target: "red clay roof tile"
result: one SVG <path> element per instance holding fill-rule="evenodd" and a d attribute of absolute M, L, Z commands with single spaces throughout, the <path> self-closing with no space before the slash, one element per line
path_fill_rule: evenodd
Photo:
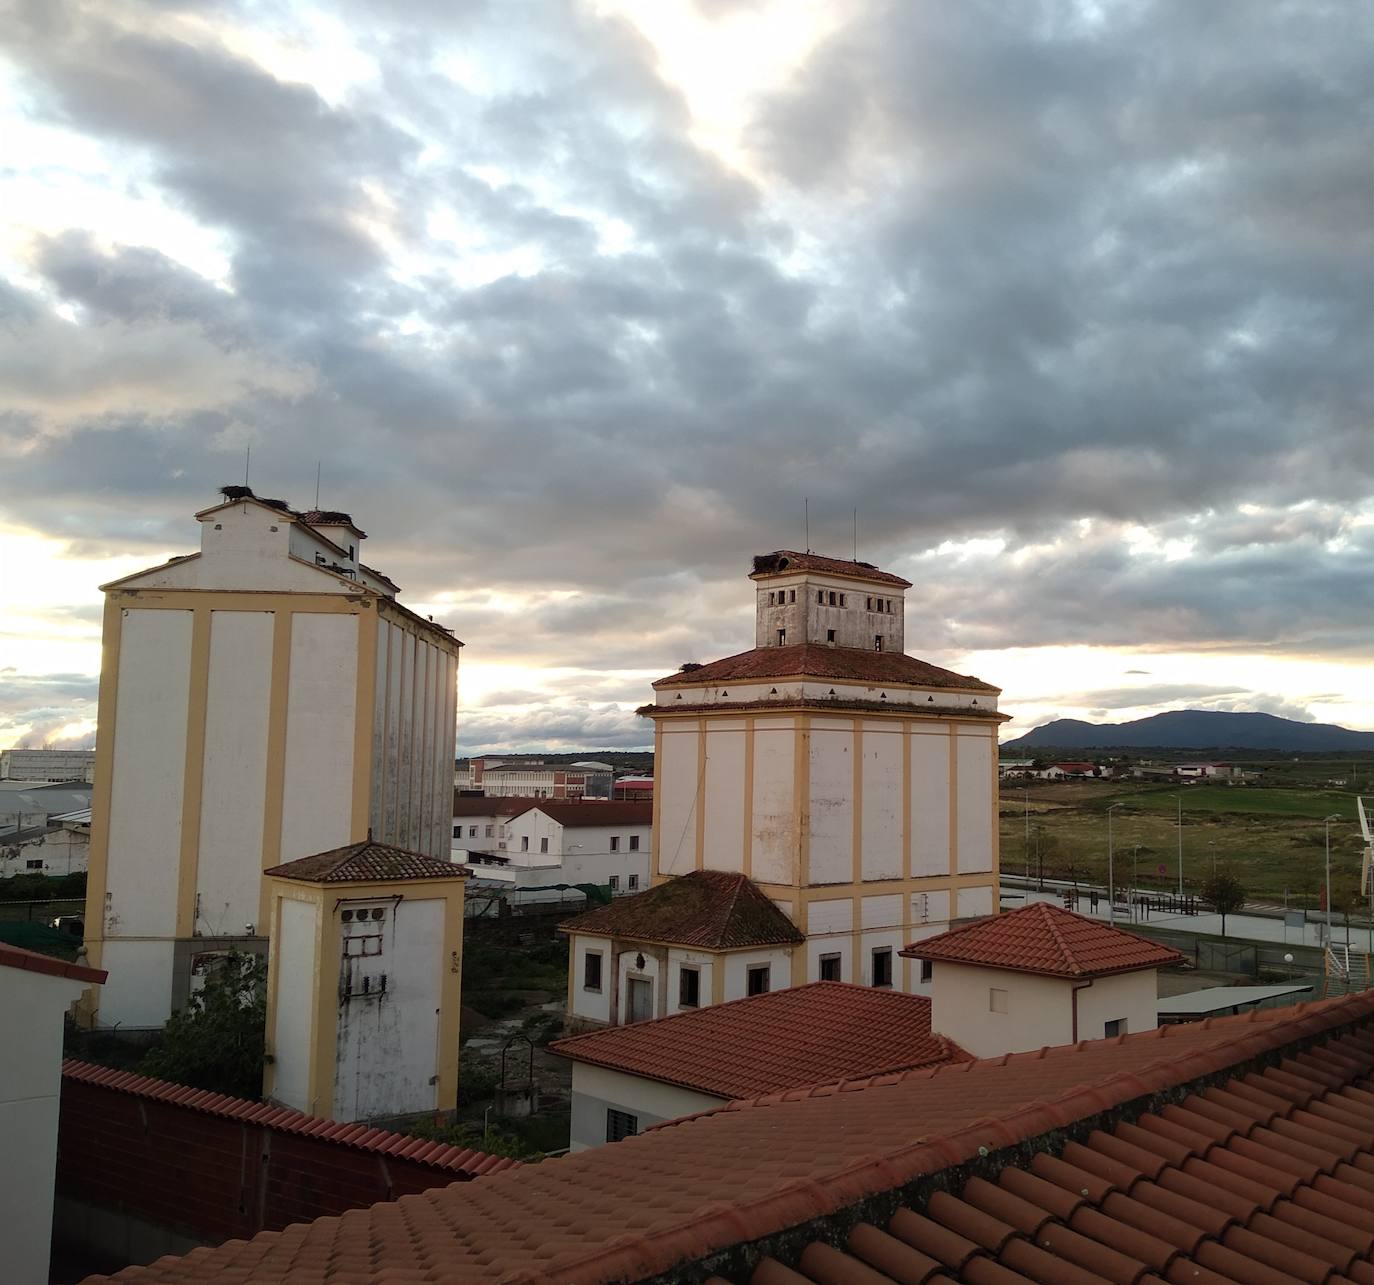
<path fill-rule="evenodd" d="M 653 800 L 614 801 L 602 800 L 584 800 L 572 801 L 545 799 L 524 799 L 519 801 L 523 805 L 511 815 L 513 819 L 536 807 L 563 827 L 576 828 L 595 826 L 649 827 L 652 823 Z"/>
<path fill-rule="evenodd" d="M 1066 910 L 1047 902 L 1035 902 L 1004 914 L 991 916 L 909 946 L 899 953 L 909 957 L 1068 978 L 1086 978 L 1179 964 L 1185 958 L 1177 951 L 1111 925 Z"/>
<path fill-rule="evenodd" d="M 464 877 L 472 873 L 467 867 L 440 860 L 418 852 L 375 841 L 369 838 L 346 846 L 297 859 L 265 870 L 266 875 L 307 882 L 371 882 Z"/>
<path fill-rule="evenodd" d="M 911 583 L 892 573 L 882 571 L 873 564 L 856 560 L 845 560 L 807 552 L 781 550 L 754 557 L 750 579 L 763 579 L 804 571 L 809 571 L 886 584 L 902 588 L 911 587 Z"/>
<path fill-rule="evenodd" d="M 785 646 L 756 648 L 664 677 L 652 684 L 656 690 L 696 686 L 715 686 L 725 681 L 735 682 L 798 677 L 904 687 L 944 689 L 996 694 L 1000 689 L 977 678 L 961 675 L 896 651 L 877 652 L 864 649 L 802 643 Z"/>
<path fill-rule="evenodd" d="M 923 997 L 840 982 L 817 982 L 626 1026 L 612 1027 L 558 1041 L 549 1049 L 572 1060 L 652 1079 L 724 1098 L 745 1098 L 862 1075 L 870 1075 L 971 1058 L 947 1038 L 930 1033 L 930 1002 Z"/>
<path fill-rule="evenodd" d="M 0 966 L 98 984 L 105 982 L 108 976 L 107 971 L 67 961 L 48 955 L 0 942 Z"/>
<path fill-rule="evenodd" d="M 1358 995 L 1016 1056 L 942 1066 L 730 1104 L 618 1143 L 314 1224 L 121 1273 L 121 1279 L 172 1285 L 223 1280 L 377 1282 L 412 1270 L 433 1281 L 574 1281 L 581 1285 L 662 1275 L 692 1276 L 707 1255 L 715 1272 L 741 1285 L 764 1254 L 775 1256 L 754 1278 L 844 1280 L 844 1252 L 808 1250 L 811 1240 L 847 1246 L 852 1228 L 901 1191 L 927 1194 L 923 1209 L 876 1227 L 944 1266 L 946 1275 L 978 1285 L 1005 1285 L 1010 1272 L 1042 1282 L 1214 1282 L 1218 1277 L 1258 1285 L 1327 1279 L 1333 1268 L 1361 1280 L 1374 1234 L 1353 1218 L 1334 1233 L 1343 1198 L 1336 1178 L 1285 1155 L 1308 1176 L 1273 1170 L 1238 1133 L 1221 1142 L 1167 1120 L 1169 1138 L 1146 1121 L 1174 1101 L 1188 1114 L 1191 1098 L 1212 1083 L 1225 1090 L 1277 1053 L 1289 1051 L 1282 1119 L 1304 1111 L 1303 1128 L 1324 1136 L 1319 1149 L 1337 1159 L 1348 1142 L 1310 1108 L 1361 1094 L 1374 1069 L 1374 991 Z M 956 1166 L 981 1166 L 981 1176 L 1026 1163 L 1035 1148 L 1060 1146 L 1064 1127 L 1076 1130 L 1064 1151 L 1066 1163 L 1118 1185 L 1103 1196 L 1090 1186 L 1066 1223 L 1064 1202 L 1035 1183 L 966 1181 Z M 866 1234 L 848 1246 L 856 1269 L 878 1270 L 871 1254 L 886 1244 Z M 1339 1087 L 1301 1070 L 1306 1047 L 1321 1069 L 1342 1065 L 1351 1078 Z M 1368 1147 L 1335 1167 L 1374 1178 L 1373 1132 Z M 825 1236 L 787 1237 L 801 1227 L 831 1228 Z M 307 1247 L 316 1252 L 309 1271 L 293 1275 Z M 1302 1248 L 1325 1233 L 1322 1258 Z M 1123 1109 L 1138 1122 L 1109 1123 Z"/>
<path fill-rule="evenodd" d="M 561 924 L 561 931 L 712 949 L 730 949 L 757 946 L 799 944 L 805 939 L 789 918 L 743 874 L 700 869 L 671 879 L 648 890 L 612 901 L 609 905 L 598 907 Z"/>

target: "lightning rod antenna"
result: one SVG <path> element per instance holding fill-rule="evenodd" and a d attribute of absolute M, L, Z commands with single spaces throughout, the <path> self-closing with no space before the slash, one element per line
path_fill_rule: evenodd
<path fill-rule="evenodd" d="M 251 459 L 251 443 L 246 448 L 245 471 L 245 480 L 244 485 L 246 488 L 249 484 L 249 474 Z"/>
<path fill-rule="evenodd" d="M 855 507 L 853 513 L 853 546 L 854 550 L 853 557 L 854 562 L 858 562 L 857 516 L 857 507 Z"/>
<path fill-rule="evenodd" d="M 809 497 L 804 497 L 805 546 L 805 551 L 810 554 L 811 551 L 809 533 Z"/>
<path fill-rule="evenodd" d="M 317 460 L 317 474 L 315 492 L 315 498 L 314 509 L 319 510 L 320 488 L 320 484 L 322 461 Z"/>

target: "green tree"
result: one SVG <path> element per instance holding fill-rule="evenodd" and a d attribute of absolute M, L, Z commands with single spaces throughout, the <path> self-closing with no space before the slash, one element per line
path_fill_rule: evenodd
<path fill-rule="evenodd" d="M 1226 916 L 1239 910 L 1243 906 L 1246 894 L 1243 886 L 1237 877 L 1229 870 L 1222 869 L 1210 877 L 1204 884 L 1201 891 L 1204 902 L 1211 905 L 1213 911 L 1222 917 L 1222 936 L 1226 936 Z"/>
<path fill-rule="evenodd" d="M 266 992 L 266 958 L 257 955 L 232 952 L 206 975 L 204 986 L 166 1023 L 160 1043 L 143 1058 L 138 1068 L 140 1073 L 189 1086 L 256 1100 L 261 1096 L 262 1072 L 265 1060 Z"/>

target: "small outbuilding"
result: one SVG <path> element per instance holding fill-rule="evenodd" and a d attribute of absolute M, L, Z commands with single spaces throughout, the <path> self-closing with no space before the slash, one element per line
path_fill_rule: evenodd
<path fill-rule="evenodd" d="M 1155 1029 L 1158 1024 L 1157 970 L 1184 962 L 1181 953 L 1123 929 L 1063 909 L 1050 903 L 1035 902 L 1007 913 L 979 920 L 907 947 L 902 954 L 932 966 L 932 1027 L 979 1058 Z"/>

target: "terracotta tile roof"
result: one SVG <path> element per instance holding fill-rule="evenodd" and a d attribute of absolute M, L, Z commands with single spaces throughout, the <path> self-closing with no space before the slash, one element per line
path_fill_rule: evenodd
<path fill-rule="evenodd" d="M 351 1149 L 404 1158 L 466 1177 L 474 1177 L 520 1166 L 516 1160 L 374 1128 L 362 1123 L 345 1124 L 268 1103 L 258 1103 L 95 1064 L 68 1059 L 62 1063 L 63 1079 L 93 1084 L 136 1097 L 176 1104 L 205 1114 L 263 1125 L 280 1131 L 323 1139 Z"/>
<path fill-rule="evenodd" d="M 906 588 L 911 587 L 910 582 L 894 574 L 882 571 L 872 563 L 834 558 L 807 552 L 782 550 L 767 554 L 754 556 L 750 579 L 763 578 L 802 571 L 810 571 Z"/>
<path fill-rule="evenodd" d="M 969 1055 L 948 1039 L 930 1031 L 930 1001 L 923 997 L 840 982 L 817 982 L 630 1025 L 613 1027 L 558 1041 L 550 1049 L 572 1060 L 650 1078 L 726 1099 L 744 1098 L 862 1075 L 879 1074 L 942 1062 L 970 1060 Z"/>
<path fill-rule="evenodd" d="M 899 952 L 904 956 L 926 960 L 955 962 L 1056 977 L 1083 978 L 1177 965 L 1185 959 L 1179 952 L 1118 927 L 1080 915 L 1046 902 L 1034 902 L 1009 912 L 986 918 L 917 943 Z"/>
<path fill-rule="evenodd" d="M 466 867 L 437 859 L 420 853 L 367 839 L 353 844 L 294 860 L 265 870 L 266 875 L 311 882 L 365 882 L 462 877 L 470 873 Z"/>
<path fill-rule="evenodd" d="M 58 958 L 5 943 L 0 943 L 0 966 L 67 978 L 74 980 L 99 984 L 106 981 L 108 974 L 103 970 L 62 960 Z"/>
<path fill-rule="evenodd" d="M 509 816 L 526 809 L 533 800 L 509 796 L 474 796 L 462 795 L 455 789 L 453 804 L 453 817 L 478 816 Z"/>
<path fill-rule="evenodd" d="M 995 693 L 1001 690 L 974 677 L 960 675 L 899 652 L 878 652 L 862 649 L 804 643 L 780 647 L 757 648 L 667 676 L 653 683 L 655 689 L 700 685 L 718 685 L 723 681 L 743 682 L 771 678 L 801 677 L 872 684 Z"/>
<path fill-rule="evenodd" d="M 623 801 L 590 800 L 580 801 L 541 799 L 524 799 L 519 801 L 523 805 L 515 816 L 536 808 L 564 827 L 575 828 L 606 826 L 645 827 L 652 825 L 652 801 L 627 800 Z"/>
<path fill-rule="evenodd" d="M 735 873 L 701 870 L 683 875 L 632 896 L 620 898 L 563 923 L 560 930 L 712 949 L 724 949 L 800 943 L 805 939 L 790 919 L 745 876 Z"/>
<path fill-rule="evenodd" d="M 160 1285 L 218 1282 L 507 1282 L 561 1281 L 586 1285 L 651 1278 L 748 1280 L 761 1255 L 779 1253 L 807 1279 L 862 1282 L 948 1278 L 988 1285 L 1036 1280 L 1051 1285 L 1094 1285 L 1101 1281 L 1205 1285 L 1221 1282 L 1369 1281 L 1370 1195 L 1374 1179 L 1374 991 L 1281 1010 L 1267 1010 L 1032 1053 L 924 1069 L 735 1103 L 607 1146 L 442 1189 L 121 1272 L 115 1279 Z M 845 1254 L 893 1252 L 890 1269 L 868 1267 Z M 799 1280 L 765 1260 L 755 1284 Z M 844 1250 L 811 1247 L 816 1228 Z"/>

